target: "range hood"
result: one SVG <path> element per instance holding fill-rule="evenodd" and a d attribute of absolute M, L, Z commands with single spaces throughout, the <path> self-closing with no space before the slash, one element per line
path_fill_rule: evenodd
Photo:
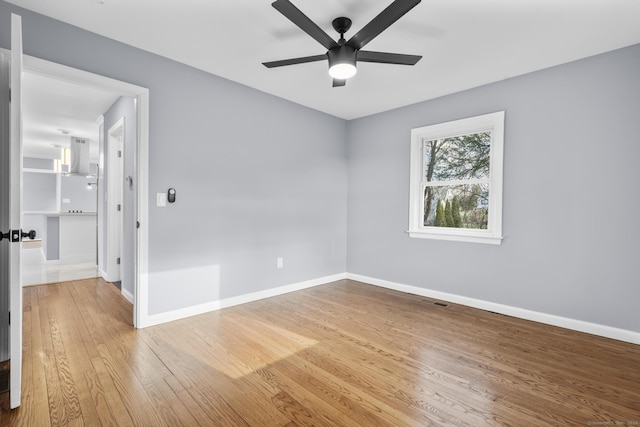
<path fill-rule="evenodd" d="M 70 157 L 69 170 L 68 174 L 75 175 L 83 175 L 87 176 L 90 175 L 90 141 L 87 139 L 75 137 L 71 137 L 70 150 Z"/>

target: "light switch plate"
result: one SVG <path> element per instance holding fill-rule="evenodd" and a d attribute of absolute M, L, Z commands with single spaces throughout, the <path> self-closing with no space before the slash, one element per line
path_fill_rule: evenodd
<path fill-rule="evenodd" d="M 159 207 L 166 207 L 167 203 L 167 197 L 166 193 L 157 193 L 156 205 Z"/>

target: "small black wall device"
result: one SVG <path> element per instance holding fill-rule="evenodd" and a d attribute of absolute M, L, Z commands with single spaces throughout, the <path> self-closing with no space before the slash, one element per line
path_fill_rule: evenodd
<path fill-rule="evenodd" d="M 169 203 L 174 203 L 176 199 L 176 191 L 174 188 L 170 188 L 168 191 L 168 193 L 167 198 Z"/>

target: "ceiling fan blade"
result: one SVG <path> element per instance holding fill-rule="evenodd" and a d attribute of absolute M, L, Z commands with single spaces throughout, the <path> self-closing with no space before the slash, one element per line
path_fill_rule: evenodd
<path fill-rule="evenodd" d="M 269 68 L 299 64 L 318 61 L 327 60 L 327 54 L 322 54 L 318 55 L 303 57 L 294 58 L 283 60 L 274 61 L 268 62 L 263 62 L 263 65 Z"/>
<path fill-rule="evenodd" d="M 301 29 L 322 45 L 328 50 L 338 45 L 333 39 L 316 24 L 288 0 L 278 0 L 271 4 L 276 9 Z"/>
<path fill-rule="evenodd" d="M 368 62 L 392 64 L 407 65 L 415 65 L 423 56 L 392 53 L 369 51 L 358 51 L 356 57 L 358 62 Z"/>
<path fill-rule="evenodd" d="M 342 79 L 333 79 L 333 87 L 341 87 L 346 85 L 346 80 Z"/>
<path fill-rule="evenodd" d="M 367 24 L 346 43 L 357 50 L 363 47 L 414 7 L 422 1 L 420 0 L 396 0 Z"/>

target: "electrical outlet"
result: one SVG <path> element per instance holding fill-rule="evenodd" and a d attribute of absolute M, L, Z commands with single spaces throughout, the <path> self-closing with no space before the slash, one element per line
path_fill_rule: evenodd
<path fill-rule="evenodd" d="M 278 257 L 277 260 L 276 265 L 277 263 L 277 268 L 280 269 L 284 268 L 284 261 L 283 257 Z"/>

